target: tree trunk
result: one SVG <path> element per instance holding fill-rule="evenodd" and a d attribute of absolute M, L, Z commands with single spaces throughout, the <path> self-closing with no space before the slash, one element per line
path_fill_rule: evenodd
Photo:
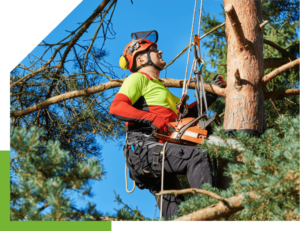
<path fill-rule="evenodd" d="M 223 0 L 226 14 L 226 28 L 227 50 L 227 77 L 226 100 L 225 115 L 223 127 L 226 131 L 241 130 L 251 134 L 261 134 L 266 128 L 264 100 L 262 78 L 264 74 L 263 53 L 263 31 L 259 26 L 262 21 L 262 9 L 261 2 L 257 0 Z"/>

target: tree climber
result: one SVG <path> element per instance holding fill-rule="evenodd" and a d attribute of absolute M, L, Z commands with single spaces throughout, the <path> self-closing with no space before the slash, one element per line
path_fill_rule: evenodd
<path fill-rule="evenodd" d="M 123 148 L 130 174 L 130 178 L 134 180 L 140 189 L 146 188 L 154 195 L 160 191 L 161 187 L 160 183 L 161 179 L 162 163 L 162 145 L 157 138 L 152 135 L 153 131 L 161 133 L 168 133 L 169 122 L 174 122 L 178 117 L 178 111 L 175 105 L 180 102 L 180 98 L 176 97 L 164 86 L 164 82 L 159 79 L 160 72 L 166 64 L 162 57 L 163 52 L 157 49 L 157 45 L 158 35 L 156 31 L 146 31 L 131 34 L 132 41 L 125 48 L 123 54 L 120 59 L 120 65 L 123 70 L 129 69 L 133 73 L 126 79 L 113 101 L 110 108 L 110 113 L 117 118 L 126 122 L 126 144 Z M 198 146 L 192 146 L 168 143 L 165 150 L 164 183 L 164 189 L 168 190 L 173 189 L 182 189 L 176 174 L 186 175 L 191 188 L 200 188 L 202 184 L 207 183 L 212 184 L 212 171 L 210 159 L 208 153 L 202 151 Z M 171 216 L 178 215 L 178 206 L 184 199 L 183 195 L 164 195 L 162 213 L 165 219 L 171 218 Z M 198 117 L 197 103 L 195 102 L 188 106 L 188 114 L 184 117 Z M 227 86 L 222 77 L 215 74 L 211 83 L 222 87 Z M 217 95 L 206 93 L 208 107 L 217 99 Z"/>

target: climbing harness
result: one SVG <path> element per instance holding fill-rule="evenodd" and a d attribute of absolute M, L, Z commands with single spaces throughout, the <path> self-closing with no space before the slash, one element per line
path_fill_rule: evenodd
<path fill-rule="evenodd" d="M 125 173 L 126 191 L 131 194 L 134 190 L 136 185 L 141 188 L 145 187 L 144 186 L 137 184 L 134 180 L 134 185 L 132 190 L 130 191 L 128 190 L 127 179 L 127 167 L 131 170 L 143 175 L 147 172 L 149 176 L 156 177 L 154 178 L 159 178 L 161 169 L 161 166 L 159 162 L 159 155 L 160 155 L 163 144 L 155 141 L 150 141 L 149 139 L 154 136 L 152 132 L 150 135 L 143 134 L 142 137 L 145 139 L 141 139 L 137 138 L 133 141 L 132 142 L 128 142 L 127 135 L 126 133 L 126 143 L 124 147 L 124 154 L 126 162 L 125 167 Z M 141 159 L 140 155 L 143 149 L 147 149 L 147 150 L 152 148 L 155 147 L 153 154 L 154 155 L 153 162 L 151 166 L 152 171 L 147 171 L 141 168 Z M 139 164 L 137 165 L 132 164 L 129 157 L 129 149 L 134 152 L 134 154 L 138 155 L 139 160 Z"/>

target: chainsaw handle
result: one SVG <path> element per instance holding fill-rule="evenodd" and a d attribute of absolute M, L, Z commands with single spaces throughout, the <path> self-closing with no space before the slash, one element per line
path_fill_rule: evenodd
<path fill-rule="evenodd" d="M 207 118 L 207 116 L 203 114 L 203 115 L 200 116 L 196 118 L 187 124 L 183 127 L 181 128 L 176 137 L 177 140 L 180 140 L 184 132 L 193 124 L 197 122 L 201 119 L 203 118 Z"/>

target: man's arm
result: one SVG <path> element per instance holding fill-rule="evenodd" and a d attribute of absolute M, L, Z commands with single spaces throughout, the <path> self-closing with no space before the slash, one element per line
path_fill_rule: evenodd
<path fill-rule="evenodd" d="M 155 119 L 156 115 L 152 113 L 140 110 L 132 106 L 132 103 L 129 97 L 121 93 L 118 93 L 115 98 L 111 104 L 110 110 L 109 112 L 115 117 L 121 120 L 128 122 L 134 122 L 143 123 L 148 126 L 150 126 Z"/>
<path fill-rule="evenodd" d="M 121 120 L 128 122 L 133 122 L 142 123 L 146 126 L 151 126 L 155 130 L 160 132 L 160 133 L 164 132 L 165 128 L 169 121 L 166 119 L 156 115 L 156 114 L 149 112 L 140 110 L 132 106 L 143 94 L 143 86 L 145 86 L 147 79 L 141 73 L 136 73 L 129 76 L 124 82 L 119 92 L 116 96 L 111 105 L 109 112 L 115 117 Z"/>

